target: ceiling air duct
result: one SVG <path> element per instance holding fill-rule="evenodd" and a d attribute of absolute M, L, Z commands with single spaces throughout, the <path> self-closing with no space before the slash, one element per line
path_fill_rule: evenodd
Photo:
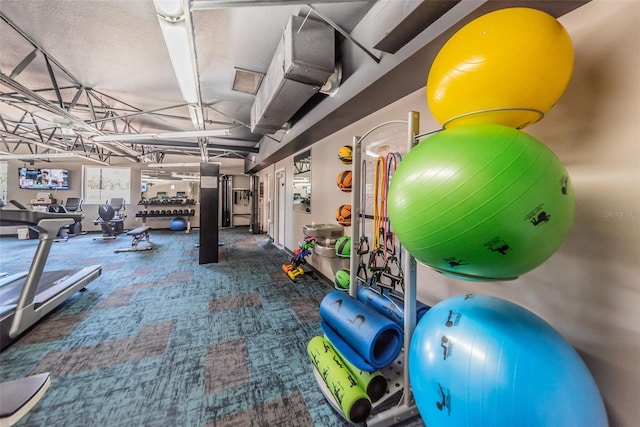
<path fill-rule="evenodd" d="M 262 134 L 272 133 L 280 129 L 312 96 L 316 94 L 335 70 L 335 38 L 334 29 L 325 23 L 293 15 L 289 20 L 251 109 L 251 132 Z"/>

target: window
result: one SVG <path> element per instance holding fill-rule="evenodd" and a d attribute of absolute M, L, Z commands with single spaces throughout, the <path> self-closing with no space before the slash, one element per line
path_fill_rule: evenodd
<path fill-rule="evenodd" d="M 130 201 L 131 193 L 131 168 L 104 168 L 88 166 L 84 166 L 83 170 L 84 172 L 83 198 L 85 204 L 98 204 L 105 203 L 114 198 L 122 198 L 126 201 Z"/>

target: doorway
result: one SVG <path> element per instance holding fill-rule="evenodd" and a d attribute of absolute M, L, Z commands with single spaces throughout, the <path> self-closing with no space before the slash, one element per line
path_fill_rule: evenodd
<path fill-rule="evenodd" d="M 274 222 L 276 233 L 274 237 L 274 241 L 278 247 L 284 248 L 285 228 L 285 200 L 286 196 L 285 179 L 285 173 L 283 169 L 276 172 L 275 204 L 276 208 L 274 214 Z"/>
<path fill-rule="evenodd" d="M 272 175 L 268 173 L 267 177 L 266 194 L 266 214 L 267 234 L 275 243 L 274 216 L 274 212 L 273 195 L 274 193 L 273 188 L 273 182 L 274 180 Z"/>

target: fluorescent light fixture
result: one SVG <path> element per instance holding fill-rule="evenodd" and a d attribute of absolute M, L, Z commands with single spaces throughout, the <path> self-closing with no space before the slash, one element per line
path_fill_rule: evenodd
<path fill-rule="evenodd" d="M 146 165 L 145 166 L 145 167 L 156 168 L 167 168 L 188 167 L 199 167 L 201 163 L 150 163 Z"/>
<path fill-rule="evenodd" d="M 189 104 L 188 107 L 190 117 L 192 121 L 193 125 L 196 130 L 202 130 L 204 126 L 204 119 L 201 107 L 197 104 Z"/>
<path fill-rule="evenodd" d="M 161 14 L 164 16 L 180 16 L 184 14 L 183 4 L 181 0 L 154 0 L 155 8 L 156 6 L 157 13 Z"/>
<path fill-rule="evenodd" d="M 115 134 L 113 135 L 108 135 L 92 136 L 91 140 L 95 142 L 121 141 L 133 141 L 138 140 L 153 139 L 155 136 L 155 134 Z"/>
<path fill-rule="evenodd" d="M 197 74 L 191 44 L 191 35 L 185 17 L 186 11 L 181 0 L 154 0 L 155 7 L 157 12 L 160 25 L 176 77 L 184 100 L 190 104 L 199 104 L 199 100 Z"/>
<path fill-rule="evenodd" d="M 165 138 L 169 139 L 178 138 L 208 137 L 223 136 L 230 135 L 230 129 L 219 129 L 217 130 L 200 130 L 177 132 L 172 132 L 160 134 L 157 136 L 160 138 Z"/>
<path fill-rule="evenodd" d="M 195 175 L 184 174 L 172 173 L 170 177 L 180 179 L 184 181 L 198 181 L 201 179 L 200 178 L 199 174 Z"/>
<path fill-rule="evenodd" d="M 77 158 L 86 160 L 94 162 L 105 166 L 109 166 L 109 164 L 103 161 L 96 159 L 90 157 L 79 153 L 71 152 L 63 152 L 59 153 L 23 154 L 8 154 L 0 155 L 0 160 L 45 160 L 61 158 Z"/>
<path fill-rule="evenodd" d="M 137 134 L 133 133 L 129 134 L 121 134 L 103 135 L 91 137 L 94 142 L 121 141 L 135 141 L 153 139 L 158 139 L 160 140 L 165 139 L 190 138 L 224 136 L 230 135 L 230 129 L 215 129 L 213 130 L 204 130 L 184 131 L 150 134 Z"/>

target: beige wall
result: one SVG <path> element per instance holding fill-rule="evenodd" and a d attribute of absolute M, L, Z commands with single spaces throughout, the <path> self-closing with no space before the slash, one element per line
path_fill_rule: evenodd
<path fill-rule="evenodd" d="M 563 96 L 542 121 L 525 130 L 549 146 L 561 159 L 570 173 L 576 194 L 576 217 L 570 234 L 561 248 L 544 264 L 512 282 L 470 283 L 447 278 L 420 264 L 418 272 L 418 298 L 431 305 L 449 296 L 471 292 L 499 296 L 524 306 L 548 321 L 577 349 L 594 375 L 604 399 L 611 426 L 637 426 L 640 413 L 640 231 L 640 1 L 596 0 L 559 19 L 572 36 L 576 57 L 571 83 Z M 421 132 L 439 128 L 427 109 L 424 92 L 420 90 L 400 101 L 316 143 L 312 148 L 312 213 L 304 214 L 287 210 L 284 214 L 287 248 L 294 249 L 302 236 L 302 224 L 334 222 L 335 209 L 340 204 L 349 202 L 349 196 L 335 187 L 335 177 L 344 166 L 337 161 L 337 149 L 379 123 L 397 119 L 406 119 L 408 110 L 421 112 Z M 332 277 L 336 265 L 312 258 L 312 263 L 325 275 Z M 276 164 L 275 169 L 284 167 L 287 174 L 287 190 L 291 189 L 292 158 Z"/>
<path fill-rule="evenodd" d="M 141 170 L 150 168 L 143 163 L 133 163 L 124 159 L 113 157 L 112 166 L 131 168 L 131 188 L 130 197 L 126 199 L 126 210 L 125 229 L 131 229 L 142 225 L 142 219 L 135 217 L 136 212 L 144 208 L 137 205 L 141 198 Z M 75 162 L 58 162 L 52 163 L 35 161 L 35 165 L 27 167 L 40 168 L 65 168 L 69 170 L 69 178 L 70 190 L 59 190 L 53 193 L 53 197 L 57 199 L 58 203 L 64 202 L 70 197 L 82 197 L 83 164 Z M 19 190 L 18 168 L 24 166 L 23 162 L 11 160 L 8 162 L 8 189 L 7 200 L 15 200 L 29 208 L 31 199 L 35 199 L 38 192 L 37 190 Z M 88 231 L 100 231 L 100 226 L 93 224 L 93 220 L 98 217 L 98 204 L 84 204 L 83 209 L 85 217 L 82 222 L 83 230 Z M 241 181 L 249 178 L 242 176 L 244 161 L 240 159 L 225 160 L 221 167 L 221 174 L 238 175 Z M 177 191 L 186 191 L 182 187 L 171 190 L 167 185 L 167 188 L 160 188 L 156 185 L 150 187 L 145 197 L 149 198 L 158 191 L 167 191 L 167 195 L 175 195 Z M 155 228 L 168 228 L 168 218 L 147 218 L 148 225 Z M 0 235 L 15 235 L 18 227 L 0 227 Z M 193 206 L 196 210 L 196 216 L 191 219 L 191 227 L 199 227 L 199 206 Z M 184 157 L 168 160 L 168 162 L 199 162 L 192 157 Z M 197 172 L 199 167 L 180 168 L 179 171 Z M 97 163 L 87 162 L 86 165 L 101 167 Z M 239 219 L 237 225 L 244 225 L 243 220 Z M 193 197 L 199 199 L 198 194 Z M 12 205 L 7 209 L 14 209 Z"/>

